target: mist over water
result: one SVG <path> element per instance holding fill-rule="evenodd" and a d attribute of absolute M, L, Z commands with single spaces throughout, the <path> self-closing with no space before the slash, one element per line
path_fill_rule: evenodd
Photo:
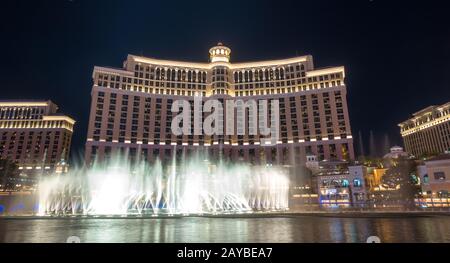
<path fill-rule="evenodd" d="M 163 164 L 159 161 L 151 164 L 145 160 L 131 160 L 127 154 L 116 154 L 107 160 L 100 162 L 95 162 L 89 167 L 74 167 L 66 174 L 43 178 L 39 183 L 39 215 L 116 215 L 143 214 L 147 215 L 180 214 L 200 214 L 243 213 L 255 211 L 272 211 L 288 209 L 288 202 L 289 180 L 287 174 L 280 168 L 268 166 L 252 166 L 248 164 L 237 164 L 227 163 L 221 160 L 214 163 L 208 160 L 207 156 L 198 155 L 189 159 L 179 158 L 175 155 L 169 163 Z"/>

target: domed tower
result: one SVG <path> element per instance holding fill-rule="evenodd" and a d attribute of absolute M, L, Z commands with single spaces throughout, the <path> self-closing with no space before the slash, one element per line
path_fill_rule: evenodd
<path fill-rule="evenodd" d="M 219 42 L 216 46 L 212 47 L 209 51 L 210 57 L 210 62 L 214 64 L 212 68 L 211 81 L 211 95 L 229 95 L 231 91 L 230 92 L 231 84 L 230 86 L 231 78 L 230 72 L 228 64 L 230 59 L 231 49 L 227 47 L 223 46 L 223 44 Z"/>
<path fill-rule="evenodd" d="M 216 46 L 212 47 L 209 51 L 210 57 L 210 62 L 214 63 L 215 62 L 224 62 L 229 63 L 231 51 L 231 49 L 225 46 L 221 43 L 219 42 Z"/>

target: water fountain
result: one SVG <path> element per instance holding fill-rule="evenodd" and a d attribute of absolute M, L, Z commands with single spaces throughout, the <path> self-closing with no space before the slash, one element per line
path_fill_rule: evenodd
<path fill-rule="evenodd" d="M 252 166 L 248 164 L 234 164 L 221 161 L 213 163 L 199 156 L 177 162 L 176 155 L 169 164 L 163 165 L 159 160 L 151 165 L 146 161 L 139 161 L 131 162 L 128 157 L 119 154 L 106 161 L 96 162 L 89 168 L 73 168 L 68 174 L 43 178 L 39 184 L 39 215 L 175 215 L 240 213 L 258 211 L 270 212 L 288 209 L 288 177 L 282 169 L 269 166 Z"/>

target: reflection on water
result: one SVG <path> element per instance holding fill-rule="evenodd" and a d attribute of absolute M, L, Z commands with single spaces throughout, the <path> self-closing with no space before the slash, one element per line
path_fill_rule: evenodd
<path fill-rule="evenodd" d="M 68 236 L 79 236 L 82 242 L 211 242 L 237 243 L 242 242 L 365 242 L 368 236 L 379 236 L 383 242 L 450 242 L 450 217 L 432 217 L 372 218 L 343 218 L 309 217 L 259 218 L 205 218 L 192 217 L 188 218 L 158 219 L 20 219 L 0 219 L 0 242 L 65 242 Z"/>

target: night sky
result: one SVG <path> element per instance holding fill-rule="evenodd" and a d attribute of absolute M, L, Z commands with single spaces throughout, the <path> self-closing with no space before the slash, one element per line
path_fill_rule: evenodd
<path fill-rule="evenodd" d="M 128 54 L 142 55 L 157 58 L 207 62 L 208 58 L 208 49 L 220 41 L 232 49 L 232 62 L 287 58 L 292 56 L 310 54 L 314 56 L 315 67 L 323 67 L 345 65 L 346 69 L 350 118 L 355 141 L 360 130 L 363 135 L 365 149 L 368 154 L 370 129 L 374 134 L 378 153 L 382 154 L 385 136 L 389 136 L 390 144 L 402 144 L 397 124 L 424 107 L 450 101 L 450 24 L 448 20 L 448 10 L 443 1 L 384 1 L 376 0 L 294 1 L 290 2 L 276 1 L 95 1 L 66 0 L 51 1 L 2 1 L 0 21 L 0 42 L 2 63 L 0 63 L 0 99 L 50 99 L 60 106 L 60 111 L 77 119 L 72 148 L 74 154 L 82 152 L 86 136 L 92 84 L 91 76 L 94 65 L 120 67 Z"/>

